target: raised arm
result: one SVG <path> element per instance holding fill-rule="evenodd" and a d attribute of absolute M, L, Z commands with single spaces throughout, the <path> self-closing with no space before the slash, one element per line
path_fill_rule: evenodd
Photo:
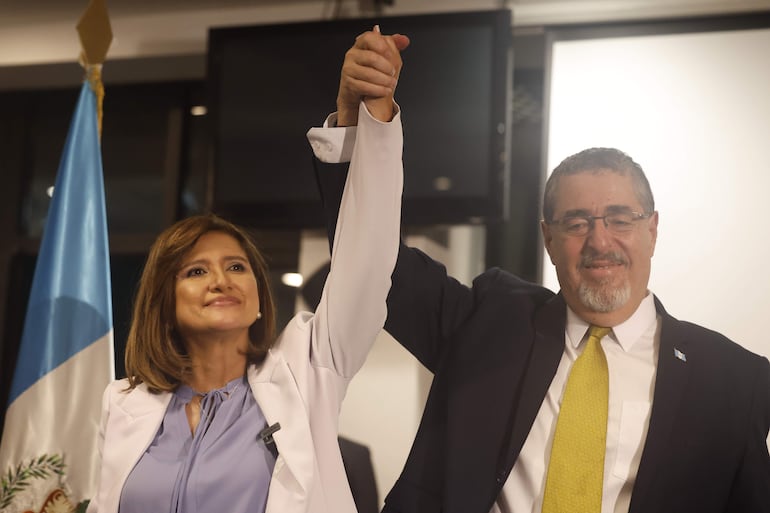
<path fill-rule="evenodd" d="M 311 360 L 315 364 L 333 369 L 342 376 L 351 377 L 360 367 L 387 317 L 386 300 L 397 255 L 400 232 L 401 195 L 403 182 L 401 119 L 393 102 L 393 92 L 401 65 L 399 50 L 392 38 L 370 31 L 358 37 L 354 46 L 346 55 L 341 78 L 341 96 L 346 103 L 346 121 L 358 126 L 337 129 L 346 132 L 355 131 L 349 172 L 342 197 L 332 249 L 331 267 L 313 323 L 313 340 Z M 327 146 L 329 131 L 312 129 L 307 135 L 318 157 Z M 353 94 L 359 94 L 354 117 L 349 110 Z M 376 93 L 372 87 L 380 88 Z"/>
<path fill-rule="evenodd" d="M 389 332 L 430 370 L 434 370 L 445 348 L 445 341 L 471 311 L 478 291 L 468 288 L 447 275 L 444 267 L 421 252 L 401 245 L 388 300 L 388 318 L 385 329 Z M 315 169 L 324 208 L 325 221 L 331 244 L 336 234 L 338 213 L 347 176 L 350 151 L 357 138 L 353 129 L 326 128 L 329 145 L 318 145 L 327 148 L 326 152 L 316 150 Z M 329 124 L 339 126 L 356 124 L 358 119 L 358 104 L 353 116 L 353 102 L 361 99 L 355 93 L 360 81 L 370 86 L 369 95 L 381 92 L 385 86 L 387 76 L 379 75 L 381 83 L 373 85 L 367 82 L 363 77 L 378 75 L 364 66 L 360 70 L 352 60 L 358 57 L 360 62 L 368 59 L 364 50 L 353 47 L 346 56 L 337 102 L 338 113 L 329 117 Z M 388 101 L 377 107 L 383 109 L 393 105 Z M 358 43 L 369 44 L 369 40 L 359 38 Z M 371 106 L 373 98 L 369 97 L 365 101 Z"/>

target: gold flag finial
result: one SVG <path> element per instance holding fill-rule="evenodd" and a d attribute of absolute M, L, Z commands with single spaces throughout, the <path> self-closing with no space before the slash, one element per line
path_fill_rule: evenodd
<path fill-rule="evenodd" d="M 82 49 L 80 57 L 81 65 L 86 69 L 86 76 L 97 98 L 97 114 L 99 134 L 101 135 L 102 117 L 102 109 L 104 90 L 101 78 L 101 68 L 113 38 L 111 26 L 105 2 L 104 0 L 90 0 L 89 4 L 78 22 L 77 27 Z"/>

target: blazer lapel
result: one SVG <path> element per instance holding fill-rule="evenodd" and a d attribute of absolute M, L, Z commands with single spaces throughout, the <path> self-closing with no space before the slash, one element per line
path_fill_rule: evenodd
<path fill-rule="evenodd" d="M 119 396 L 111 408 L 110 417 L 110 426 L 106 431 L 114 433 L 114 440 L 110 443 L 105 444 L 104 461 L 115 468 L 117 478 L 108 492 L 105 510 L 117 512 L 121 491 L 129 474 L 153 439 L 161 423 L 172 394 L 168 393 L 152 394 L 147 390 L 146 385 L 140 384 L 137 388 L 123 396 Z"/>
<path fill-rule="evenodd" d="M 248 378 L 253 394 L 270 427 L 279 422 L 281 427 L 272 435 L 279 454 L 271 481 L 268 496 L 267 511 L 306 511 L 309 505 L 309 501 L 316 469 L 315 454 L 312 435 L 308 421 L 308 415 L 296 383 L 288 364 L 277 351 L 271 351 L 259 369 L 251 366 L 248 371 Z"/>
<path fill-rule="evenodd" d="M 668 315 L 660 302 L 655 298 L 656 309 L 662 318 L 658 363 L 652 408 L 648 431 L 630 506 L 630 513 L 647 511 L 644 500 L 649 497 L 649 492 L 656 479 L 661 478 L 661 469 L 665 468 L 666 456 L 671 443 L 671 430 L 675 423 L 679 408 L 689 376 L 689 365 L 687 361 L 689 342 L 680 329 L 679 321 Z"/>
<path fill-rule="evenodd" d="M 562 296 L 558 294 L 544 304 L 542 308 L 535 314 L 534 321 L 535 332 L 527 367 L 522 379 L 516 403 L 514 407 L 509 447 L 505 453 L 507 471 L 518 456 L 555 374 L 564 350 L 566 315 L 566 306 Z"/>

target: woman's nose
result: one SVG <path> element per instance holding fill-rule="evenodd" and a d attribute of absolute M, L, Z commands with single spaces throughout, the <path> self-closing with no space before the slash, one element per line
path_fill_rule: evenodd
<path fill-rule="evenodd" d="M 230 279 L 226 272 L 219 270 L 214 270 L 210 272 L 211 281 L 210 282 L 210 290 L 220 290 L 226 288 L 230 285 Z"/>

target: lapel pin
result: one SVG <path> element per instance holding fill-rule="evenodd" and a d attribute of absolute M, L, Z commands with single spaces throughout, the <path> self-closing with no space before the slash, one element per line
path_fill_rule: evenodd
<path fill-rule="evenodd" d="M 679 350 L 675 348 L 674 349 L 674 356 L 679 359 L 685 362 L 687 361 L 686 356 L 684 353 Z"/>

